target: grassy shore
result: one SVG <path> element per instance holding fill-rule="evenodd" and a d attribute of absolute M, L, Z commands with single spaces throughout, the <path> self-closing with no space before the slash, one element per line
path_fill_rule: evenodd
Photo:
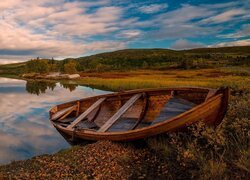
<path fill-rule="evenodd" d="M 33 158 L 29 160 L 14 162 L 8 165 L 0 166 L 0 180 L 2 176 L 7 179 L 11 177 L 16 178 L 75 178 L 91 179 L 95 178 L 100 179 L 121 179 L 135 178 L 162 179 L 164 178 L 175 179 L 247 179 L 250 174 L 250 120 L 250 111 L 249 107 L 250 101 L 250 67 L 225 67 L 225 68 L 194 70 L 174 70 L 158 71 L 146 70 L 126 72 L 92 73 L 81 73 L 81 79 L 75 80 L 75 83 L 105 89 L 116 90 L 123 90 L 139 88 L 179 86 L 199 86 L 210 87 L 229 86 L 232 91 L 230 98 L 229 109 L 222 123 L 215 129 L 206 127 L 201 123 L 194 125 L 189 128 L 189 133 L 175 133 L 154 137 L 131 143 L 116 143 L 103 141 L 83 146 L 76 146 L 52 155 L 45 155 Z"/>
<path fill-rule="evenodd" d="M 116 91 L 119 90 L 125 90 L 141 88 L 169 87 L 188 86 L 195 86 L 216 88 L 222 86 L 228 86 L 231 90 L 236 91 L 245 91 L 245 92 L 250 90 L 250 67 L 226 67 L 224 68 L 208 69 L 186 70 L 174 70 L 158 71 L 146 70 L 126 72 L 117 72 L 95 73 L 81 73 L 81 78 L 75 81 L 78 84 L 92 86 L 103 89 L 107 89 Z"/>

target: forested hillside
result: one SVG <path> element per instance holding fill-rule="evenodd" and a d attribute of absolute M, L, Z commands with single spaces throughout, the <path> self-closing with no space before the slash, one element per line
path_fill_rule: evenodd
<path fill-rule="evenodd" d="M 211 48 L 203 48 L 177 51 L 166 49 L 128 49 L 111 52 L 102 53 L 85 57 L 75 58 L 69 58 L 59 61 L 52 59 L 45 59 L 37 58 L 28 62 L 9 65 L 4 65 L 0 66 L 0 73 L 10 73 L 19 74 L 27 72 L 45 73 L 58 71 L 66 73 L 74 73 L 78 71 L 99 72 L 103 72 L 112 70 L 119 71 L 123 71 L 141 69 L 158 69 L 158 70 L 171 68 L 184 69 L 193 69 L 208 68 L 226 66 L 250 66 L 250 46 L 243 46 L 241 47 L 233 47 Z"/>

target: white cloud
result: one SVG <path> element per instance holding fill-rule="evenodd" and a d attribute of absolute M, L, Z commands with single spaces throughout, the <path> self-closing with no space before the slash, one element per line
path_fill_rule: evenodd
<path fill-rule="evenodd" d="M 26 57 L 23 61 L 22 59 L 22 61 L 14 59 L 4 59 L 0 58 L 0 65 L 3 64 L 16 63 L 18 63 L 28 60 Z M 17 59 L 19 58 L 18 56 Z"/>
<path fill-rule="evenodd" d="M 244 40 L 240 40 L 234 41 L 224 42 L 213 45 L 214 47 L 218 47 L 233 46 L 249 46 L 250 44 L 250 39 L 246 39 Z"/>
<path fill-rule="evenodd" d="M 227 38 L 242 38 L 250 36 L 250 24 L 246 24 L 244 25 L 243 25 L 241 29 L 234 33 L 219 35 L 218 36 L 218 37 Z"/>
<path fill-rule="evenodd" d="M 183 4 L 180 8 L 163 13 L 159 14 L 155 16 L 149 21 L 143 22 L 139 22 L 140 27 L 148 27 L 150 26 L 154 28 L 154 30 L 147 33 L 147 38 L 164 40 L 165 39 L 188 38 L 193 37 L 197 37 L 216 36 L 224 30 L 231 28 L 236 24 L 242 21 L 244 21 L 250 18 L 249 11 L 249 5 L 243 6 L 243 2 L 229 2 L 231 3 L 211 4 L 203 4 L 197 5 Z M 222 23 L 229 22 L 230 20 L 231 24 L 226 25 Z"/>
<path fill-rule="evenodd" d="M 82 15 L 80 9 L 69 10 L 57 13 L 51 15 L 46 18 L 44 18 L 42 23 L 47 23 L 53 26 L 53 28 L 52 32 L 57 32 L 66 36 L 82 36 L 99 35 L 108 33 L 119 29 L 118 26 L 117 21 L 120 19 L 121 9 L 116 7 L 106 7 L 98 9 L 94 14 L 86 15 L 88 14 Z"/>
<path fill-rule="evenodd" d="M 183 39 L 180 39 L 176 41 L 171 45 L 171 48 L 178 50 L 186 49 L 190 49 L 203 47 L 205 46 L 201 43 L 197 43 L 193 42 Z"/>
<path fill-rule="evenodd" d="M 151 21 L 151 26 L 158 26 L 158 29 L 148 36 L 159 39 L 170 38 L 182 38 L 198 36 L 203 35 L 207 35 L 207 34 L 212 32 L 216 33 L 218 29 L 213 27 L 213 31 L 211 31 L 211 27 L 200 26 L 198 22 L 199 22 L 200 19 L 203 19 L 214 14 L 214 11 L 211 10 L 204 7 L 195 6 L 187 5 L 182 5 L 182 7 L 178 9 L 164 13 L 163 13 L 159 15 Z"/>
<path fill-rule="evenodd" d="M 79 56 L 92 53 L 89 51 L 106 51 L 124 48 L 127 46 L 130 40 L 142 40 L 151 43 L 152 40 L 161 40 L 186 39 L 192 37 L 199 37 L 214 36 L 221 38 L 218 34 L 232 27 L 237 23 L 247 21 L 250 17 L 249 13 L 250 4 L 244 1 L 236 1 L 227 3 L 209 4 L 199 4 L 197 5 L 183 4 L 177 9 L 165 11 L 168 7 L 168 3 L 155 3 L 148 5 L 144 2 L 140 2 L 132 4 L 124 1 L 103 0 L 89 1 L 45 0 L 36 1 L 30 0 L 8 0 L 0 2 L 0 55 L 7 55 L 53 57 L 60 57 Z M 225 38 L 240 38 L 247 34 L 248 29 L 246 29 L 223 37 Z M 148 14 L 142 17 L 138 11 Z M 223 23 L 231 21 L 229 25 L 222 25 Z"/>
<path fill-rule="evenodd" d="M 118 33 L 118 37 L 129 39 L 139 38 L 137 37 L 141 36 L 142 32 L 139 30 L 126 30 L 122 31 L 119 35 Z"/>
<path fill-rule="evenodd" d="M 108 6 L 109 0 L 98 0 L 94 3 L 90 1 L 80 2 L 81 1 L 69 2 L 66 3 L 64 0 L 57 0 L 53 1 L 45 0 L 38 1 L 26 0 L 22 0 L 16 1 L 12 0 L 4 3 L 0 1 L 0 8 L 4 6 L 4 10 L 0 12 L 0 39 L 0 50 L 2 55 L 20 55 L 50 57 L 52 56 L 57 57 L 77 56 L 82 55 L 91 51 L 106 51 L 123 48 L 125 47 L 126 43 L 109 40 L 95 41 L 87 41 L 88 38 L 95 35 L 106 35 L 121 28 L 122 28 L 119 22 L 121 19 L 122 9 L 118 7 Z M 92 12 L 86 12 L 91 7 L 95 7 L 96 10 L 92 10 Z M 106 5 L 101 8 L 100 5 Z M 79 37 L 82 40 L 78 40 Z"/>
<path fill-rule="evenodd" d="M 5 22 L 0 22 L 0 45 L 1 49 L 5 49 L 12 52 L 16 52 L 29 51 L 35 55 L 42 56 L 42 55 L 51 57 L 52 56 L 72 56 L 76 54 L 83 54 L 88 51 L 95 50 L 111 50 L 115 48 L 122 48 L 126 45 L 124 43 L 112 41 L 102 41 L 98 42 L 98 41 L 91 43 L 77 43 L 70 40 L 62 40 L 52 39 L 54 38 L 43 34 L 33 34 L 30 30 L 26 29 L 20 27 L 18 28 L 9 24 Z"/>
<path fill-rule="evenodd" d="M 26 55 L 23 56 L 19 55 L 21 56 L 13 55 L 1 55 L 0 58 L 0 64 L 16 63 L 17 63 L 29 60 L 33 58 L 35 57 L 30 56 L 30 57 Z"/>
<path fill-rule="evenodd" d="M 167 8 L 168 6 L 168 4 L 150 4 L 152 5 L 147 5 L 139 7 L 139 11 L 140 11 L 147 14 L 151 14 L 156 13 L 162 10 Z"/>
<path fill-rule="evenodd" d="M 227 11 L 226 11 L 212 17 L 210 17 L 208 18 L 203 20 L 204 23 L 221 23 L 229 21 L 238 16 L 246 14 L 248 12 L 244 9 L 232 9 Z"/>
<path fill-rule="evenodd" d="M 14 6 L 19 4 L 21 1 L 22 0 L 7 0 L 5 1 L 0 1 L 0 10 L 3 9 L 10 8 Z"/>

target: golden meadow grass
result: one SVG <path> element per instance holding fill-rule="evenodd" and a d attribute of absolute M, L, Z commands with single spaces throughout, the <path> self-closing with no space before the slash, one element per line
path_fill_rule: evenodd
<path fill-rule="evenodd" d="M 104 78 L 100 77 L 89 77 L 86 73 L 84 77 L 77 81 L 80 85 L 81 84 L 100 87 L 116 91 L 117 90 L 124 90 L 142 88 L 165 87 L 193 86 L 206 87 L 216 88 L 222 86 L 229 86 L 231 89 L 236 91 L 241 90 L 246 90 L 246 91 L 250 89 L 250 72 L 250 68 L 239 68 L 237 71 L 233 69 L 227 68 L 212 69 L 198 70 L 177 70 L 155 71 L 149 71 L 125 72 L 130 75 L 127 77 L 125 76 L 117 78 L 108 78 L 106 72 Z M 110 74 L 112 75 L 112 71 Z"/>

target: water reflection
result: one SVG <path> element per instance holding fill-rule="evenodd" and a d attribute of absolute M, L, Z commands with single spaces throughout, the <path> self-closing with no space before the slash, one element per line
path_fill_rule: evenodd
<path fill-rule="evenodd" d="M 45 81 L 27 81 L 26 86 L 26 91 L 31 94 L 34 94 L 39 95 L 43 93 L 46 93 L 47 88 L 48 90 L 52 90 L 53 92 L 54 88 L 55 90 L 56 84 L 55 82 Z M 74 89 L 75 91 L 78 86 L 77 84 L 70 84 L 64 83 L 60 83 L 60 86 L 66 89 L 69 89 L 71 93 Z"/>
<path fill-rule="evenodd" d="M 35 81 L 27 81 L 26 86 L 26 91 L 32 94 L 34 94 L 38 95 L 42 93 L 45 93 L 48 88 L 52 90 L 53 91 L 56 86 L 56 83 L 55 82 L 51 82 Z"/>
<path fill-rule="evenodd" d="M 74 91 L 78 85 L 74 84 L 66 84 L 60 83 L 63 88 L 71 90 L 70 91 L 70 92 Z"/>
<path fill-rule="evenodd" d="M 68 85 L 56 83 L 51 83 L 39 81 L 29 81 L 29 82 L 4 78 L 0 78 L 0 164 L 7 163 L 13 160 L 19 160 L 29 158 L 36 155 L 47 153 L 53 153 L 61 149 L 69 146 L 67 142 L 63 138 L 50 123 L 48 119 L 48 112 L 50 108 L 56 104 L 85 97 L 93 96 L 94 95 L 108 93 L 107 91 L 103 91 L 82 86 L 78 86 L 73 84 Z"/>

